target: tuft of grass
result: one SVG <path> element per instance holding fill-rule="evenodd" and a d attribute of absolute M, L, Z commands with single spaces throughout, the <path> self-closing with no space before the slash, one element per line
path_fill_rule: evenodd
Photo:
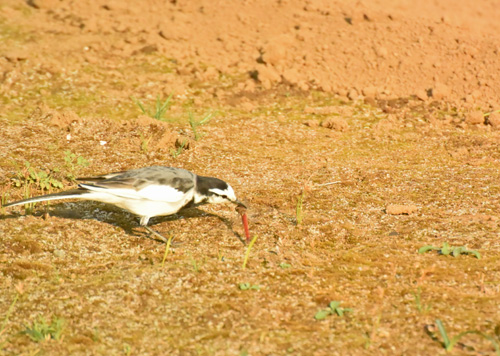
<path fill-rule="evenodd" d="M 314 317 L 317 320 L 322 320 L 326 318 L 327 316 L 331 315 L 336 314 L 341 317 L 347 312 L 352 312 L 352 308 L 341 308 L 340 306 L 341 302 L 337 301 L 331 301 L 328 308 L 326 309 L 321 310 L 316 313 Z"/>
<path fill-rule="evenodd" d="M 428 245 L 421 247 L 418 251 L 420 255 L 426 252 L 434 250 L 441 254 L 446 256 L 451 255 L 454 257 L 456 257 L 462 254 L 467 254 L 474 255 L 478 259 L 482 258 L 481 257 L 480 253 L 474 250 L 470 250 L 463 246 L 457 247 L 451 246 L 445 241 L 441 247 L 437 247 Z"/>
<path fill-rule="evenodd" d="M 167 121 L 164 116 L 167 111 L 169 110 L 171 103 L 170 104 L 173 94 L 172 92 L 165 101 L 162 102 L 159 95 L 157 96 L 155 105 L 152 111 L 146 109 L 140 100 L 136 99 L 135 97 L 131 97 L 132 101 L 139 107 L 142 113 L 155 119 L 162 121 Z"/>
<path fill-rule="evenodd" d="M 199 141 L 204 135 L 205 134 L 198 132 L 198 127 L 199 127 L 209 122 L 210 119 L 212 118 L 213 114 L 211 113 L 206 114 L 201 120 L 197 121 L 195 120 L 194 116 L 190 111 L 189 116 L 189 123 L 193 132 L 194 137 L 195 141 Z"/>
<path fill-rule="evenodd" d="M 285 269 L 291 268 L 291 264 L 286 263 L 282 262 L 284 263 L 280 263 L 279 266 L 280 268 Z"/>
<path fill-rule="evenodd" d="M 460 333 L 454 337 L 450 339 L 444 325 L 440 319 L 436 319 L 436 324 L 442 339 L 441 343 L 447 352 L 452 351 L 455 346 L 465 335 L 472 334 L 478 335 L 487 340 L 490 341 L 495 349 L 497 356 L 500 356 L 500 347 L 499 343 L 495 339 L 495 338 L 491 336 L 476 330 L 470 330 Z M 434 340 L 438 340 L 436 336 L 432 333 L 429 334 Z"/>
<path fill-rule="evenodd" d="M 43 316 L 39 316 L 32 324 L 31 326 L 25 326 L 25 330 L 21 332 L 27 335 L 32 341 L 39 342 L 52 339 L 57 340 L 61 340 L 65 322 L 63 319 L 57 317 L 53 317 L 50 325 Z"/>
<path fill-rule="evenodd" d="M 258 235 L 255 235 L 253 239 L 251 241 L 247 248 L 244 259 L 242 266 L 242 269 L 245 269 L 247 264 L 250 252 L 258 237 Z"/>
<path fill-rule="evenodd" d="M 297 198 L 296 211 L 296 224 L 299 225 L 302 223 L 303 219 L 303 202 L 305 194 L 304 190 L 303 189 Z"/>

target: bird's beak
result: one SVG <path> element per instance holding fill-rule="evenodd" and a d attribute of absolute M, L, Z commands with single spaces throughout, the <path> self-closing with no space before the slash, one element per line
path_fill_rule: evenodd
<path fill-rule="evenodd" d="M 239 208 L 240 207 L 247 209 L 247 206 L 245 204 L 238 200 L 236 200 L 232 203 L 236 204 Z"/>

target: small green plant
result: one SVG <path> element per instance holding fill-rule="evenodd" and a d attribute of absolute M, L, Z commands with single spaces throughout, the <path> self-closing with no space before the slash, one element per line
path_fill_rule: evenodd
<path fill-rule="evenodd" d="M 131 97 L 132 101 L 137 105 L 138 105 L 143 114 L 150 116 L 152 118 L 162 121 L 167 121 L 164 117 L 165 113 L 169 110 L 171 104 L 170 103 L 173 93 L 168 96 L 168 98 L 162 103 L 159 94 L 156 99 L 156 103 L 153 111 L 146 110 L 142 102 L 135 98 Z"/>
<path fill-rule="evenodd" d="M 209 122 L 210 119 L 212 118 L 213 114 L 211 113 L 206 114 L 201 120 L 197 121 L 195 120 L 194 116 L 190 111 L 189 116 L 189 123 L 193 132 L 195 141 L 199 141 L 203 136 L 203 134 L 198 131 L 198 127 L 203 125 Z"/>
<path fill-rule="evenodd" d="M 426 304 L 423 304 L 421 298 L 421 289 L 422 288 L 418 287 L 417 291 L 412 293 L 414 297 L 416 306 L 418 311 L 422 313 L 429 311 L 431 308 L 431 306 Z"/>
<path fill-rule="evenodd" d="M 247 264 L 250 252 L 258 237 L 258 235 L 255 235 L 253 239 L 251 241 L 247 248 L 244 259 L 242 266 L 242 269 L 245 269 Z"/>
<path fill-rule="evenodd" d="M 89 166 L 89 162 L 82 156 L 78 156 L 67 149 L 64 153 L 64 159 L 66 168 L 68 172 L 66 176 L 70 181 L 75 181 L 79 171 L 81 168 Z"/>
<path fill-rule="evenodd" d="M 177 149 L 171 149 L 170 152 L 172 156 L 174 159 L 178 157 L 181 154 L 185 147 L 187 143 L 187 140 L 182 141 Z"/>
<path fill-rule="evenodd" d="M 296 211 L 296 224 L 299 225 L 302 223 L 303 219 L 303 202 L 305 193 L 303 189 L 300 194 L 297 198 Z"/>
<path fill-rule="evenodd" d="M 132 351 L 132 347 L 127 343 L 124 343 L 123 347 L 125 355 L 129 356 L 130 355 Z"/>
<path fill-rule="evenodd" d="M 31 326 L 26 326 L 25 330 L 21 333 L 27 334 L 34 342 L 39 342 L 52 339 L 56 340 L 60 340 L 61 338 L 64 326 L 64 320 L 54 316 L 50 324 L 47 322 L 43 316 L 39 316 L 32 324 Z"/>
<path fill-rule="evenodd" d="M 462 254 L 467 254 L 474 255 L 478 259 L 482 258 L 481 257 L 480 253 L 474 250 L 469 250 L 464 246 L 457 247 L 451 246 L 445 241 L 441 247 L 437 247 L 428 245 L 421 247 L 418 251 L 420 255 L 426 252 L 434 250 L 443 255 L 452 255 L 454 258 Z"/>
<path fill-rule="evenodd" d="M 326 309 L 321 310 L 316 313 L 314 317 L 317 320 L 322 320 L 326 318 L 327 316 L 331 315 L 336 314 L 341 317 L 347 312 L 352 312 L 352 308 L 341 308 L 340 305 L 341 302 L 337 301 L 331 301 L 328 308 Z"/>
<path fill-rule="evenodd" d="M 451 351 L 458 342 L 466 335 L 470 334 L 474 334 L 478 335 L 491 342 L 496 352 L 497 356 L 500 356 L 500 346 L 493 336 L 488 335 L 476 330 L 470 330 L 460 333 L 454 337 L 450 339 L 444 325 L 440 319 L 436 319 L 436 324 L 442 339 L 441 345 L 442 344 L 446 351 Z M 435 333 L 426 330 L 433 340 L 440 341 L 435 335 Z"/>
<path fill-rule="evenodd" d="M 239 285 L 239 289 L 242 290 L 246 291 L 247 290 L 260 290 L 260 286 L 258 285 L 253 285 L 249 283 L 240 283 Z"/>
<path fill-rule="evenodd" d="M 42 190 L 49 190 L 52 188 L 63 188 L 63 183 L 52 176 L 53 171 L 48 173 L 45 171 L 40 170 L 38 171 L 33 168 L 30 163 L 26 161 L 25 166 L 22 170 L 16 173 L 16 177 L 13 178 L 13 182 L 16 187 L 20 187 L 30 185 L 34 185 Z"/>
<path fill-rule="evenodd" d="M 285 269 L 291 268 L 291 264 L 285 263 L 280 263 L 279 266 L 280 268 Z"/>

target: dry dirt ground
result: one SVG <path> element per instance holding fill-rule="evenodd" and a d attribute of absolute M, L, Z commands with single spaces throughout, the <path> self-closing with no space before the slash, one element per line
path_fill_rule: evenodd
<path fill-rule="evenodd" d="M 251 235 L 258 236 L 243 269 L 246 247 L 240 240 L 244 232 L 238 215 L 230 206 L 213 206 L 153 220 L 154 228 L 182 243 L 167 250 L 165 244 L 148 238 L 132 215 L 101 203 L 72 201 L 0 210 L 0 355 L 445 355 L 436 320 L 441 320 L 451 338 L 466 330 L 484 333 L 465 335 L 452 350 L 457 355 L 494 355 L 500 341 L 500 245 L 499 240 L 500 110 L 500 9 L 496 1 L 347 1 L 251 0 L 235 1 L 1 0 L 0 5 L 0 189 L 2 203 L 74 186 L 73 178 L 154 165 L 175 166 L 227 180 L 248 205 Z M 432 251 L 419 255 L 418 249 L 426 245 L 441 247 L 444 243 L 476 250 L 482 258 L 464 254 L 454 257 Z M 41 324 L 40 316 L 47 321 L 64 320 L 46 340 L 32 340 L 26 332 Z M 314 314 L 336 301 L 352 311 L 315 321 Z M 156 97 L 163 103 L 171 93 L 170 106 L 160 119 L 153 119 Z M 211 119 L 193 131 L 188 118 L 198 122 L 211 113 Z"/>

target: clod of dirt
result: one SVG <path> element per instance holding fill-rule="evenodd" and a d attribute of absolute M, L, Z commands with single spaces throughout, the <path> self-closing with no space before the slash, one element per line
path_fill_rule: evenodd
<path fill-rule="evenodd" d="M 75 113 L 73 111 L 67 110 L 60 112 L 53 110 L 47 108 L 46 110 L 48 115 L 51 115 L 50 124 L 57 127 L 61 128 L 65 128 L 69 127 L 72 123 L 79 122 L 83 120 Z"/>
<path fill-rule="evenodd" d="M 325 120 L 321 123 L 321 126 L 327 128 L 337 131 L 343 132 L 348 131 L 349 127 L 347 121 L 339 117 L 332 117 Z"/>
<path fill-rule="evenodd" d="M 371 98 L 375 98 L 378 93 L 378 88 L 373 86 L 369 86 L 371 87 L 366 87 L 362 89 L 362 94 L 366 97 Z"/>
<path fill-rule="evenodd" d="M 258 80 L 261 82 L 262 86 L 266 89 L 270 89 L 272 85 L 273 84 L 280 81 L 281 80 L 281 76 L 280 75 L 273 66 L 269 65 L 262 64 L 258 64 L 256 67 L 257 75 Z"/>
<path fill-rule="evenodd" d="M 305 124 L 306 126 L 314 128 L 319 126 L 319 122 L 316 120 L 310 119 L 312 120 L 307 120 L 304 122 L 304 126 Z"/>
<path fill-rule="evenodd" d="M 428 99 L 428 95 L 426 90 L 422 89 L 420 90 L 419 90 L 415 93 L 416 97 L 420 100 L 425 101 Z"/>
<path fill-rule="evenodd" d="M 473 111 L 468 114 L 465 119 L 465 122 L 470 125 L 476 125 L 483 124 L 485 120 L 484 115 L 481 111 Z"/>
<path fill-rule="evenodd" d="M 394 215 L 408 215 L 418 210 L 418 207 L 414 205 L 407 205 L 391 204 L 387 206 L 385 210 L 387 214 Z"/>
<path fill-rule="evenodd" d="M 433 99 L 437 100 L 441 100 L 449 98 L 451 95 L 451 89 L 447 86 L 443 84 L 439 83 L 438 82 L 432 90 L 431 89 Z"/>
<path fill-rule="evenodd" d="M 495 112 L 490 114 L 487 121 L 489 125 L 493 128 L 497 130 L 500 130 L 500 112 Z"/>

